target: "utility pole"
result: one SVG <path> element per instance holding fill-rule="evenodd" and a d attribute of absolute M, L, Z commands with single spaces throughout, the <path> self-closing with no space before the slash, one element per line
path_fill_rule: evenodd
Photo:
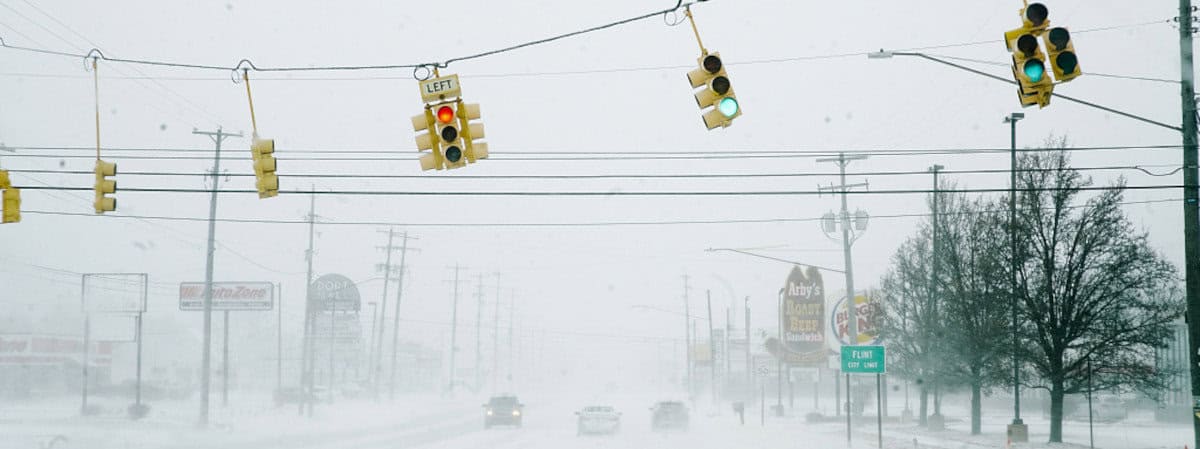
<path fill-rule="evenodd" d="M 749 403 L 752 396 L 752 388 L 753 384 L 751 352 L 750 348 L 751 344 L 751 312 L 749 303 L 750 299 L 748 295 L 744 301 L 745 329 L 744 327 L 745 345 L 745 394 L 746 402 Z"/>
<path fill-rule="evenodd" d="M 398 283 L 396 297 L 395 311 L 393 316 L 392 349 L 390 364 L 389 393 L 389 400 L 395 400 L 396 382 L 396 371 L 398 347 L 398 333 L 400 317 L 400 308 L 403 296 L 404 278 L 406 267 L 406 254 L 410 249 L 407 243 L 410 239 L 415 240 L 418 238 L 410 236 L 406 230 L 402 235 L 401 262 L 397 279 Z"/>
<path fill-rule="evenodd" d="M 1180 0 L 1178 23 L 1180 35 L 1181 83 L 1184 196 L 1184 235 L 1187 317 L 1190 345 L 1190 380 L 1193 399 L 1200 398 L 1200 210 L 1197 205 L 1200 198 L 1198 168 L 1197 115 L 1194 70 L 1192 34 L 1196 31 L 1194 13 L 1191 0 Z M 1194 445 L 1200 445 L 1200 401 L 1193 400 L 1193 417 Z"/>
<path fill-rule="evenodd" d="M 686 381 L 687 395 L 690 401 L 694 392 L 693 385 L 693 364 L 691 348 L 692 346 L 692 335 L 690 323 L 690 303 L 688 295 L 690 288 L 688 283 L 689 279 L 688 275 L 683 275 L 684 287 L 683 295 L 684 307 L 685 334 L 686 370 Z"/>
<path fill-rule="evenodd" d="M 454 267 L 453 293 L 452 310 L 452 321 L 450 350 L 449 373 L 449 384 L 448 388 L 451 395 L 454 393 L 456 376 L 456 365 L 455 367 L 457 348 L 457 308 L 459 296 L 458 288 L 459 286 L 459 275 L 461 268 L 457 263 Z"/>
<path fill-rule="evenodd" d="M 501 306 L 500 273 L 495 271 L 496 281 L 496 292 L 493 325 L 493 331 L 492 335 L 493 341 L 492 362 L 493 360 L 492 375 L 492 384 L 493 392 L 499 392 L 499 354 L 498 350 L 499 336 L 499 315 Z"/>
<path fill-rule="evenodd" d="M 940 194 L 939 173 L 946 167 L 936 164 L 927 169 L 933 174 L 932 213 L 931 252 L 931 260 L 929 302 L 933 317 L 939 317 L 939 306 L 938 285 L 940 262 L 939 230 L 940 226 L 940 210 L 939 206 Z M 936 378 L 934 382 L 935 392 L 934 411 L 933 415 L 938 417 L 940 423 L 940 383 Z"/>
<path fill-rule="evenodd" d="M 1020 394 L 1018 344 L 1018 303 L 1017 299 L 1018 283 L 1017 273 L 1019 261 L 1018 257 L 1016 209 L 1016 173 L 1017 167 L 1016 144 L 1016 126 L 1018 121 L 1024 119 L 1024 113 L 1012 113 L 1005 118 L 1004 122 L 1010 124 L 1011 143 L 1010 158 L 1009 220 L 1010 266 L 1010 290 L 1012 361 L 1012 375 L 1014 418 L 1007 431 L 1010 441 L 1014 443 L 1024 443 L 1028 441 L 1028 431 L 1020 416 Z"/>
<path fill-rule="evenodd" d="M 476 295 L 477 303 L 476 330 L 475 328 L 476 342 L 475 361 L 474 365 L 475 377 L 474 387 L 478 391 L 482 382 L 481 370 L 482 368 L 482 328 L 483 306 L 483 275 L 481 272 L 478 276 L 477 290 Z"/>
<path fill-rule="evenodd" d="M 851 237 L 851 218 L 848 210 L 847 199 L 849 190 L 856 187 L 867 187 L 868 183 L 846 184 L 846 168 L 851 161 L 866 159 L 866 156 L 858 155 L 847 157 L 845 153 L 839 153 L 838 158 L 827 158 L 817 159 L 817 162 L 835 162 L 840 168 L 840 185 L 819 188 L 823 190 L 833 190 L 841 193 L 841 208 L 840 212 L 845 271 L 846 295 L 846 303 L 848 322 L 848 346 L 855 346 L 858 342 L 857 317 L 852 262 L 851 247 L 858 236 Z M 852 403 L 851 382 L 848 372 L 846 378 L 846 401 L 848 405 Z M 847 420 L 847 443 L 851 445 L 851 411 L 848 407 L 846 416 Z"/>
<path fill-rule="evenodd" d="M 711 370 L 711 376 L 710 381 L 712 388 L 712 397 L 713 403 L 719 410 L 717 379 L 717 362 L 715 358 L 716 354 L 716 342 L 714 338 L 714 322 L 712 317 L 711 296 L 711 291 L 706 290 L 708 323 L 709 331 L 709 348 L 710 350 L 709 359 Z"/>
<path fill-rule="evenodd" d="M 313 351 L 315 346 L 313 339 L 314 327 L 313 318 L 315 314 L 315 308 L 312 301 L 313 265 L 314 256 L 315 204 L 315 193 L 310 193 L 310 210 L 307 216 L 309 228 L 308 237 L 308 247 L 305 254 L 307 267 L 306 272 L 306 288 L 305 315 L 301 376 L 301 390 L 305 393 L 300 403 L 301 412 L 312 418 L 314 405 L 312 400 L 313 388 L 313 369 L 315 364 Z"/>
<path fill-rule="evenodd" d="M 210 198 L 210 212 L 208 222 L 208 240 L 207 244 L 204 307 L 204 326 L 201 370 L 202 368 L 199 426 L 207 426 L 209 417 L 209 396 L 211 384 L 211 343 L 212 305 L 212 287 L 214 266 L 215 244 L 215 223 L 217 204 L 221 146 L 224 140 L 230 137 L 242 137 L 241 133 L 226 133 L 220 127 L 214 132 L 193 130 L 193 135 L 206 135 L 215 143 L 214 162 L 212 172 L 212 190 Z"/>
<path fill-rule="evenodd" d="M 512 389 L 512 385 L 514 380 L 513 375 L 513 370 L 515 362 L 514 341 L 515 306 L 516 302 L 516 289 L 510 289 L 510 299 L 508 329 L 508 354 L 509 358 L 508 369 L 508 377 L 510 389 Z"/>
<path fill-rule="evenodd" d="M 384 326 L 375 327 L 375 322 L 373 317 L 372 328 L 372 338 L 375 344 L 371 349 L 369 357 L 369 375 L 373 391 L 374 400 L 378 401 L 381 382 L 379 364 L 381 360 L 380 354 L 383 346 Z M 386 317 L 388 292 L 391 270 L 391 259 L 393 247 L 394 230 L 390 227 L 387 231 L 388 239 L 387 247 L 376 247 L 385 251 L 385 261 L 382 267 L 384 279 L 379 317 Z"/>
<path fill-rule="evenodd" d="M 839 153 L 838 158 L 825 158 L 817 159 L 817 162 L 835 162 L 840 168 L 840 185 L 818 188 L 822 190 L 833 190 L 841 193 L 841 207 L 840 214 L 842 229 L 842 238 L 845 270 L 846 292 L 846 302 L 848 315 L 848 339 L 851 346 L 858 344 L 857 318 L 853 278 L 853 271 L 851 247 L 857 236 L 851 237 L 851 219 L 847 203 L 847 197 L 850 189 L 858 187 L 867 187 L 869 183 L 846 184 L 846 168 L 851 161 L 866 159 L 864 155 L 848 156 L 844 153 Z"/>
<path fill-rule="evenodd" d="M 281 283 L 277 283 L 275 291 L 276 296 L 277 320 L 277 379 L 276 386 L 277 390 L 282 390 L 282 322 L 283 318 L 282 303 L 282 290 Z"/>

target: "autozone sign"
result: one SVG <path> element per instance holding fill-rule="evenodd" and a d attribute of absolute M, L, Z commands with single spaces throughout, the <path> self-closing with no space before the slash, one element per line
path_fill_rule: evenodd
<path fill-rule="evenodd" d="M 263 311 L 272 310 L 274 305 L 274 284 L 267 282 L 213 282 L 212 287 L 212 310 L 219 311 Z M 204 311 L 205 282 L 186 282 L 180 284 L 180 311 Z"/>

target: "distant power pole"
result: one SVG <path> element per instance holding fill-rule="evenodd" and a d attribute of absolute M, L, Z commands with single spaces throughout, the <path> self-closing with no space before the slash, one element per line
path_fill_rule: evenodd
<path fill-rule="evenodd" d="M 499 338 L 499 317 L 501 305 L 500 273 L 496 271 L 495 275 L 497 280 L 496 287 L 496 293 L 494 305 L 493 330 L 492 336 L 493 340 L 493 344 L 492 359 L 493 363 L 492 372 L 492 384 L 493 392 L 499 392 L 499 354 L 498 350 Z"/>
<path fill-rule="evenodd" d="M 453 268 L 454 269 L 453 290 L 452 313 L 452 321 L 450 350 L 449 373 L 449 384 L 448 389 L 450 394 L 454 394 L 456 375 L 456 365 L 455 367 L 457 348 L 457 308 L 459 296 L 459 285 L 460 281 L 459 276 L 461 268 L 457 263 Z"/>
<path fill-rule="evenodd" d="M 514 346 L 514 328 L 515 318 L 516 290 L 511 288 L 510 293 L 510 299 L 508 329 L 508 354 L 509 358 L 508 367 L 508 376 L 509 388 L 513 389 L 515 357 Z"/>
<path fill-rule="evenodd" d="M 389 396 L 389 400 L 395 400 L 396 383 L 397 360 L 400 313 L 400 307 L 402 303 L 402 299 L 406 266 L 406 257 L 408 250 L 419 251 L 419 249 L 409 247 L 408 240 L 417 240 L 417 237 L 410 236 L 406 230 L 402 235 L 401 260 L 397 279 L 398 283 L 396 295 L 396 300 L 392 332 L 393 337 L 392 342 L 392 351 L 390 363 Z M 378 355 L 382 358 L 382 353 Z"/>
<path fill-rule="evenodd" d="M 374 344 L 370 349 L 368 357 L 368 376 L 374 399 L 378 402 L 381 385 L 379 363 L 381 349 L 383 345 L 384 326 L 380 325 L 376 328 L 376 324 L 373 319 L 372 328 L 373 335 L 371 339 Z M 377 266 L 377 270 L 383 270 L 384 278 L 379 317 L 386 317 L 389 281 L 392 269 L 391 264 L 391 258 L 393 251 L 394 230 L 390 228 L 386 231 L 388 237 L 387 246 L 375 248 L 385 250 L 385 263 L 381 266 Z M 378 318 L 381 323 L 383 318 Z"/>
<path fill-rule="evenodd" d="M 304 335 L 302 348 L 301 389 L 304 393 L 304 397 L 300 402 L 300 411 L 312 418 L 314 405 L 312 399 L 314 390 L 313 385 L 314 378 L 313 371 L 315 363 L 314 356 L 314 350 L 315 346 L 314 337 L 315 330 L 313 321 L 316 311 L 312 301 L 312 295 L 315 223 L 316 218 L 315 209 L 315 193 L 310 193 L 310 210 L 307 218 L 309 227 L 308 238 L 308 247 L 306 251 L 306 282 Z"/>
<path fill-rule="evenodd" d="M 477 391 L 481 389 L 482 379 L 481 373 L 482 365 L 482 337 L 483 299 L 483 275 L 481 272 L 478 276 L 477 290 L 476 294 L 477 304 L 476 329 L 475 328 L 476 340 L 475 362 L 474 366 L 475 378 L 474 386 Z"/>
<path fill-rule="evenodd" d="M 690 402 L 694 393 L 693 364 L 691 349 L 692 345 L 692 333 L 690 319 L 690 303 L 688 295 L 690 288 L 688 283 L 689 279 L 689 275 L 683 275 L 684 284 L 683 291 L 685 332 L 686 369 L 685 367 L 687 395 Z"/>
<path fill-rule="evenodd" d="M 204 308 L 204 325 L 201 369 L 202 371 L 199 422 L 200 426 L 207 426 L 209 417 L 209 397 L 211 382 L 211 336 L 212 314 L 212 287 L 214 266 L 215 244 L 215 223 L 217 204 L 221 145 L 226 138 L 233 137 L 242 137 L 241 133 L 226 133 L 219 127 L 215 132 L 194 130 L 193 134 L 209 136 L 215 145 L 214 159 L 212 173 L 212 191 L 210 197 L 210 212 L 208 222 L 208 237 L 206 259 Z M 228 364 L 227 351 L 228 337 L 226 332 L 226 354 L 225 363 Z M 222 369 L 227 372 L 227 365 Z M 226 319 L 226 328 L 229 323 Z M 225 397 L 227 401 L 227 391 Z"/>

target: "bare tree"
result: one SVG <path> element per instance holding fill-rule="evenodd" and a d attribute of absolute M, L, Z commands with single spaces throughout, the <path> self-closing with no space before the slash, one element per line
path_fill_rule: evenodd
<path fill-rule="evenodd" d="M 1011 333 L 1010 302 L 1006 300 L 1010 290 L 1007 275 L 1006 239 L 995 237 L 1004 235 L 1007 219 L 1003 209 L 996 203 L 981 199 L 970 200 L 963 194 L 943 195 L 941 201 L 943 214 L 939 218 L 939 275 L 937 281 L 942 292 L 943 341 L 950 342 L 944 347 L 945 362 L 940 365 L 942 373 L 939 377 L 944 384 L 965 386 L 970 390 L 971 432 L 978 435 L 981 431 L 982 417 L 982 391 L 1006 382 L 1007 362 L 1011 356 L 1009 339 L 996 337 Z"/>
<path fill-rule="evenodd" d="M 919 389 L 919 423 L 923 426 L 927 424 L 929 394 L 936 381 L 938 361 L 942 358 L 939 352 L 939 335 L 941 322 L 933 293 L 931 271 L 933 257 L 930 222 L 926 220 L 919 227 L 917 234 L 907 239 L 892 257 L 892 266 L 881 281 L 883 317 L 880 332 L 881 338 L 888 348 L 890 369 L 916 382 Z"/>
<path fill-rule="evenodd" d="M 1089 198 L 1083 198 L 1083 189 L 1093 182 L 1070 167 L 1066 151 L 1026 153 L 1019 162 L 1017 228 L 1019 238 L 1018 299 L 1023 308 L 1027 363 L 1041 378 L 1051 397 L 1050 442 L 1062 442 L 1063 397 L 1086 389 L 1086 363 L 1091 359 L 1097 388 L 1159 388 L 1165 374 L 1155 370 L 1151 350 L 1164 344 L 1169 334 L 1169 323 L 1181 315 L 1182 307 L 1177 292 L 1178 280 L 1175 267 L 1148 246 L 1146 233 L 1135 230 L 1121 209 L 1124 180 Z M 1062 148 L 1064 141 L 1051 141 L 1049 147 Z"/>

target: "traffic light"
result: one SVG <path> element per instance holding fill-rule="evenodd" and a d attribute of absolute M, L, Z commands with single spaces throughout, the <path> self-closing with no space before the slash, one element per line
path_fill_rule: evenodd
<path fill-rule="evenodd" d="M 468 163 L 475 163 L 477 159 L 484 159 L 488 157 L 488 150 L 487 143 L 479 141 L 485 137 L 484 125 L 481 123 L 471 123 L 472 120 L 479 120 L 481 116 L 479 104 L 466 104 L 459 100 L 458 105 L 458 116 L 460 129 L 463 130 L 463 140 L 466 152 L 464 153 Z"/>
<path fill-rule="evenodd" d="M 3 204 L 2 209 L 2 217 L 0 217 L 0 223 L 13 223 L 21 221 L 20 208 L 21 200 L 20 193 L 20 189 L 10 187 L 0 190 Z"/>
<path fill-rule="evenodd" d="M 1053 88 L 1052 81 L 1046 70 L 1046 59 L 1041 50 L 1037 39 L 1031 32 L 1017 37 L 1012 46 L 1016 48 L 1013 54 L 1013 66 L 1014 75 L 1019 85 L 1018 92 L 1022 105 L 1027 107 L 1036 104 L 1042 107 L 1048 106 Z"/>
<path fill-rule="evenodd" d="M 726 127 L 730 125 L 733 119 L 741 115 L 741 110 L 719 54 L 715 52 L 710 54 L 704 54 L 698 60 L 700 67 L 689 72 L 688 77 L 693 89 L 701 88 L 693 94 L 703 113 L 702 117 L 706 127 L 711 130 L 717 127 Z"/>
<path fill-rule="evenodd" d="M 115 193 L 116 189 L 116 181 L 108 178 L 116 175 L 117 168 L 116 164 L 97 159 L 94 171 L 96 180 L 95 187 L 95 201 L 94 205 L 96 213 L 100 214 L 115 211 L 116 207 L 116 199 L 106 195 Z"/>
<path fill-rule="evenodd" d="M 252 139 L 251 147 L 254 169 L 256 177 L 256 187 L 260 199 L 278 196 L 279 182 L 276 172 L 277 162 L 273 155 L 274 151 L 274 139 L 259 139 L 256 135 Z"/>
<path fill-rule="evenodd" d="M 0 223 L 14 223 L 20 221 L 20 190 L 12 188 L 8 172 L 5 170 L 0 170 L 0 203 L 2 203 L 2 207 L 0 207 Z"/>
<path fill-rule="evenodd" d="M 448 104 L 444 104 L 435 107 L 434 114 L 439 150 L 443 162 L 444 168 L 449 169 L 459 168 L 465 166 L 467 161 L 464 154 L 460 129 L 461 124 L 454 107 Z"/>
<path fill-rule="evenodd" d="M 435 120 L 431 109 L 427 107 L 423 113 L 412 117 L 412 123 L 414 130 L 418 133 L 415 139 L 417 147 L 419 151 L 430 151 L 430 154 L 425 154 L 420 157 L 420 164 L 423 171 L 434 169 L 443 170 L 443 162 L 441 152 L 436 148 L 435 137 L 436 131 Z"/>
<path fill-rule="evenodd" d="M 1056 27 L 1048 30 L 1043 36 L 1048 53 L 1048 60 L 1051 66 L 1056 80 L 1061 83 L 1069 82 L 1081 74 L 1069 31 L 1063 27 Z"/>

